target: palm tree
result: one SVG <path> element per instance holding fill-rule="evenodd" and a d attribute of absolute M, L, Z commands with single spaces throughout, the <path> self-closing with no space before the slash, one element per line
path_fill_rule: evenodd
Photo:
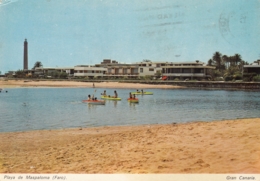
<path fill-rule="evenodd" d="M 222 58 L 220 57 L 222 56 L 220 52 L 215 52 L 213 55 L 213 60 L 216 64 L 216 69 L 221 69 Z"/>
<path fill-rule="evenodd" d="M 234 56 L 231 56 L 229 57 L 230 67 L 235 66 L 235 60 Z"/>
<path fill-rule="evenodd" d="M 38 62 L 35 62 L 33 69 L 35 69 L 37 67 L 42 67 L 43 66 L 41 62 L 40 61 L 36 61 Z"/>
<path fill-rule="evenodd" d="M 240 54 L 235 54 L 234 57 L 234 61 L 235 65 L 239 65 L 237 64 L 242 61 L 242 58 Z"/>
<path fill-rule="evenodd" d="M 206 65 L 211 66 L 213 65 L 213 61 L 214 60 L 210 59 L 208 60 L 208 64 Z"/>
<path fill-rule="evenodd" d="M 225 65 L 225 68 L 229 68 L 230 66 L 230 59 L 227 55 L 223 55 L 222 58 L 223 61 Z"/>

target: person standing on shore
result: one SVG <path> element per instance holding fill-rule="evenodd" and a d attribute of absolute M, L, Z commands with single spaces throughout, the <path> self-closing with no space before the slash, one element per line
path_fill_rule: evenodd
<path fill-rule="evenodd" d="M 95 88 L 95 84 L 93 82 L 93 88 Z"/>

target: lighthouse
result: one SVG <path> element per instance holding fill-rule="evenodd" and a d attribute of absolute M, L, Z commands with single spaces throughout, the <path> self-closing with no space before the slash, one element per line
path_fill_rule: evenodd
<path fill-rule="evenodd" d="M 24 44 L 24 70 L 28 70 L 28 44 L 27 39 L 25 39 Z"/>

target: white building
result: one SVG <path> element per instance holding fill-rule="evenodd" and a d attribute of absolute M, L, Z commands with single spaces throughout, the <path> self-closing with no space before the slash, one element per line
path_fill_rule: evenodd
<path fill-rule="evenodd" d="M 106 74 L 107 70 L 107 68 L 101 67 L 92 66 L 88 65 L 78 65 L 74 67 L 74 76 L 77 77 L 84 77 L 82 76 L 91 78 L 98 77 L 102 77 Z"/>
<path fill-rule="evenodd" d="M 206 66 L 203 62 L 197 61 L 193 62 L 169 62 L 167 63 L 163 66 L 161 66 L 162 70 L 162 76 L 167 77 L 168 80 L 172 80 L 176 79 L 176 78 L 180 80 L 187 79 L 194 80 L 192 79 L 201 80 L 206 79 L 206 80 L 211 78 L 211 71 L 216 68 L 212 66 Z"/>
<path fill-rule="evenodd" d="M 68 74 L 70 76 L 72 76 L 74 73 L 74 67 L 36 67 L 34 71 L 34 74 L 37 75 L 48 75 L 55 72 L 64 72 Z"/>

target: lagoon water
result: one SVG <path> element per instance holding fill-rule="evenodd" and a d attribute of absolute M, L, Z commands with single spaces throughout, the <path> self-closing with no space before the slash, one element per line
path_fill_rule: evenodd
<path fill-rule="evenodd" d="M 97 89 L 95 93 L 94 88 L 9 88 L 7 93 L 4 92 L 0 93 L 0 132 L 9 132 L 35 130 L 56 129 L 82 127 L 88 127 L 130 125 L 155 124 L 178 123 L 197 121 L 209 121 L 227 119 L 247 118 L 260 117 L 260 92 L 254 91 L 209 90 L 179 89 L 152 89 L 146 90 L 154 93 L 154 95 L 138 95 L 139 103 L 129 103 L 127 100 L 130 91 L 136 91 L 127 89 L 116 89 L 119 96 L 123 99 L 120 101 L 106 101 L 106 105 L 89 105 L 81 101 L 86 99 L 88 94 L 94 94 L 99 98 L 104 89 Z M 106 89 L 107 93 L 113 95 L 114 89 Z"/>

